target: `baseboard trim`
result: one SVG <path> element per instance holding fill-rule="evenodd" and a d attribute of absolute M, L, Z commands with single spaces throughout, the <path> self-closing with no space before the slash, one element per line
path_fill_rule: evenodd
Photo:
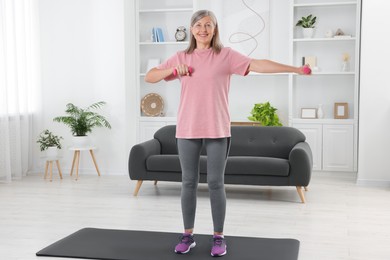
<path fill-rule="evenodd" d="M 96 169 L 90 168 L 80 168 L 79 171 L 79 175 L 83 174 L 84 175 L 97 175 Z M 124 176 L 128 174 L 126 172 L 108 171 L 104 171 L 100 170 L 101 174 L 107 176 Z M 33 175 L 44 174 L 44 169 L 40 170 L 39 169 L 35 169 L 27 172 L 27 175 Z M 70 172 L 70 168 L 61 168 L 62 174 L 66 176 L 69 176 Z M 53 167 L 53 174 L 57 174 L 58 172 L 56 167 Z M 75 171 L 74 169 L 73 175 L 76 175 Z"/>
<path fill-rule="evenodd" d="M 386 188 L 390 187 L 390 180 L 374 180 L 362 179 L 358 179 L 356 183 L 359 186 L 376 187 L 382 187 Z"/>

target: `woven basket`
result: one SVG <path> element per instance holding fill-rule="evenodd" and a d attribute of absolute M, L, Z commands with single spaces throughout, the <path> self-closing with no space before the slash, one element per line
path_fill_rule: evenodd
<path fill-rule="evenodd" d="M 164 106 L 164 102 L 161 96 L 155 93 L 149 93 L 142 98 L 141 103 L 141 110 L 145 115 L 150 116 L 159 116 L 162 114 Z"/>

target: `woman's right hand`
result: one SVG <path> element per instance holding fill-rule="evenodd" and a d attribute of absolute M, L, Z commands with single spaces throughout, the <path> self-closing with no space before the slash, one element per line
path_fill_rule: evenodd
<path fill-rule="evenodd" d="M 172 73 L 175 77 L 176 75 L 180 76 L 190 76 L 191 72 L 191 68 L 188 65 L 184 64 L 179 64 L 179 65 L 173 68 Z"/>

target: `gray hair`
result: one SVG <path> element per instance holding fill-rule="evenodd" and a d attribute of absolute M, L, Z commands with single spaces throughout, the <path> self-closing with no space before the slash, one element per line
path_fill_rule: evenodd
<path fill-rule="evenodd" d="M 206 10 L 199 10 L 192 15 L 190 27 L 194 26 L 194 24 L 200 20 L 205 17 L 210 17 L 215 26 L 214 35 L 213 37 L 210 45 L 214 52 L 216 53 L 220 53 L 220 52 L 223 47 L 223 45 L 220 40 L 219 35 L 219 30 L 217 21 L 216 17 L 212 11 Z M 195 38 L 190 29 L 190 38 L 189 45 L 185 51 L 187 54 L 191 54 L 196 48 L 197 47 Z"/>

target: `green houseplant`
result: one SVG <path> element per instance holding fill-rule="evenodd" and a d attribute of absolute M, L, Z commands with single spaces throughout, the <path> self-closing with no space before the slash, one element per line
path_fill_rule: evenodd
<path fill-rule="evenodd" d="M 315 25 L 317 17 L 311 14 L 306 17 L 302 17 L 296 24 L 296 26 L 301 26 L 303 32 L 304 38 L 310 38 L 313 36 L 314 32 Z"/>
<path fill-rule="evenodd" d="M 111 129 L 111 125 L 106 119 L 106 118 L 96 112 L 94 112 L 91 110 L 100 108 L 107 103 L 103 102 L 105 101 L 100 101 L 89 106 L 85 108 L 81 108 L 71 103 L 68 103 L 65 110 L 66 116 L 60 116 L 53 119 L 55 122 L 59 122 L 63 123 L 69 127 L 71 131 L 73 136 L 87 136 L 88 133 L 92 132 L 92 129 L 96 127 L 105 127 Z"/>
<path fill-rule="evenodd" d="M 257 122 L 260 122 L 262 126 L 282 126 L 282 125 L 277 114 L 276 113 L 277 109 L 272 106 L 269 102 L 265 102 L 267 103 L 261 103 L 255 104 L 251 112 L 251 116 L 248 117 L 249 120 Z"/>
<path fill-rule="evenodd" d="M 315 28 L 314 24 L 316 23 L 316 16 L 314 16 L 311 14 L 306 17 L 303 17 L 297 22 L 296 26 L 300 26 L 304 28 Z"/>
<path fill-rule="evenodd" d="M 41 152 L 42 151 L 46 151 L 46 156 L 51 157 L 56 157 L 57 155 L 57 149 L 61 149 L 62 147 L 61 143 L 61 139 L 64 139 L 60 136 L 54 135 L 52 132 L 47 129 L 43 131 L 42 131 L 39 136 L 37 140 L 38 145 L 39 144 Z"/>

